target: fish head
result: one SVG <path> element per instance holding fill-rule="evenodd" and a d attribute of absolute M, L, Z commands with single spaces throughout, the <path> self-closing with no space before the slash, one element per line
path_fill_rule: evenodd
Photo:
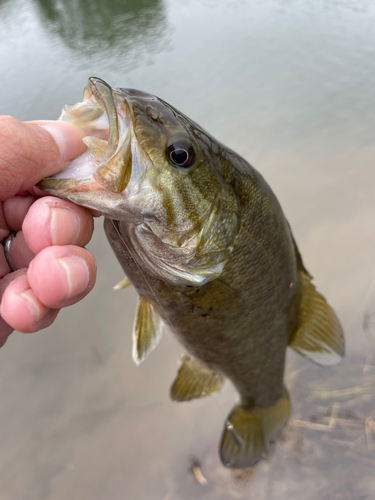
<path fill-rule="evenodd" d="M 83 101 L 73 106 L 65 106 L 60 118 L 77 124 L 85 131 L 88 150 L 68 165 L 65 170 L 42 181 L 38 187 L 51 194 L 95 210 L 116 222 L 121 237 L 134 258 L 153 275 L 177 285 L 200 285 L 219 276 L 232 251 L 240 220 L 237 197 L 231 186 L 231 170 L 222 154 L 222 147 L 197 125 L 167 103 L 153 95 L 133 89 L 112 88 L 99 78 L 90 78 L 83 95 Z"/>

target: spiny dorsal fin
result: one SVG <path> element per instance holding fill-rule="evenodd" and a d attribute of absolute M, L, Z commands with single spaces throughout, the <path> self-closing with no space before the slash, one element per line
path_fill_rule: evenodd
<path fill-rule="evenodd" d="M 170 396 L 173 401 L 186 401 L 207 396 L 221 389 L 223 385 L 224 381 L 223 377 L 219 374 L 212 370 L 185 354 L 181 357 L 181 365 L 179 369 L 170 391 Z"/>
<path fill-rule="evenodd" d="M 138 299 L 134 323 L 133 336 L 133 359 L 138 366 L 158 344 L 162 336 L 162 321 L 152 304 L 141 296 Z"/>
<path fill-rule="evenodd" d="M 239 405 L 234 407 L 227 419 L 221 440 L 220 451 L 221 460 L 226 467 L 243 469 L 244 468 L 253 466 L 267 454 L 270 445 L 277 437 L 285 425 L 289 417 L 290 409 L 289 399 L 286 390 L 283 397 L 272 406 L 263 408 L 257 407 L 249 408 Z"/>
<path fill-rule="evenodd" d="M 128 287 L 132 285 L 130 281 L 126 276 L 125 278 L 115 285 L 113 288 L 115 290 L 123 289 Z"/>
<path fill-rule="evenodd" d="M 335 313 L 321 294 L 317 292 L 314 286 L 311 282 L 311 277 L 304 272 L 300 272 L 301 280 L 301 301 L 299 313 L 299 317 L 300 321 L 299 326 L 289 342 L 289 346 L 301 354 L 309 358 L 314 362 L 320 365 L 327 366 L 336 364 L 341 360 L 344 355 L 344 338 L 342 329 L 338 319 Z"/>

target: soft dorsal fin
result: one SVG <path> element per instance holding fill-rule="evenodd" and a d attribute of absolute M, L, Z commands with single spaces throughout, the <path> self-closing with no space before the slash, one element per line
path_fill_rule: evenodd
<path fill-rule="evenodd" d="M 225 380 L 221 375 L 205 366 L 184 353 L 181 359 L 181 365 L 179 369 L 170 391 L 170 396 L 173 401 L 186 401 L 207 396 L 221 389 Z"/>
<path fill-rule="evenodd" d="M 326 301 L 324 297 L 317 291 L 311 281 L 311 276 L 300 270 L 301 284 L 301 300 L 299 312 L 299 325 L 296 331 L 291 338 L 289 346 L 301 354 L 307 357 L 319 365 L 327 366 L 336 364 L 341 360 L 344 355 L 344 338 L 342 329 L 336 314 Z"/>
<path fill-rule="evenodd" d="M 132 285 L 130 281 L 126 276 L 125 278 L 116 284 L 113 288 L 115 290 L 123 289 L 128 287 Z"/>
<path fill-rule="evenodd" d="M 158 344 L 162 336 L 162 322 L 160 317 L 153 305 L 141 296 L 138 299 L 135 316 L 133 334 L 133 359 L 138 366 Z"/>

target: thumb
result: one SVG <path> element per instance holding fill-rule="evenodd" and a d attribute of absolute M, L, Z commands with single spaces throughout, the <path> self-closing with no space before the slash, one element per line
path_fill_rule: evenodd
<path fill-rule="evenodd" d="M 60 121 L 38 122 L 31 122 L 23 123 L 10 116 L 0 116 L 0 201 L 7 199 L 21 191 L 27 190 L 31 188 L 42 179 L 63 170 L 68 163 L 85 151 L 86 147 L 82 140 L 85 134 L 79 127 L 69 122 Z"/>

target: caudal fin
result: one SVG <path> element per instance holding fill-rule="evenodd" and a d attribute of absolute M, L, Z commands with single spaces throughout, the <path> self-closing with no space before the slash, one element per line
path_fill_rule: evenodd
<path fill-rule="evenodd" d="M 249 408 L 239 405 L 235 406 L 228 417 L 222 436 L 220 448 L 220 456 L 223 463 L 226 467 L 243 469 L 254 465 L 266 455 L 269 449 L 269 445 L 275 440 L 287 422 L 290 412 L 290 407 L 289 398 L 286 390 L 284 395 L 275 405 L 264 408 Z"/>

